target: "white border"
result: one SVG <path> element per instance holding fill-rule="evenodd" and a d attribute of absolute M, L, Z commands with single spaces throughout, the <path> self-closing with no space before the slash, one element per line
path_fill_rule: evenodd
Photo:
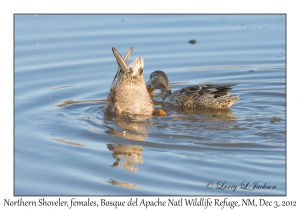
<path fill-rule="evenodd" d="M 287 197 L 265 197 L 265 199 L 276 201 L 290 200 L 298 201 L 297 206 L 300 206 L 299 196 L 297 192 L 300 186 L 298 181 L 299 173 L 299 141 L 297 131 L 299 123 L 297 121 L 299 115 L 298 106 L 299 91 L 297 86 L 300 78 L 298 65 L 299 55 L 299 7 L 296 1 L 264 1 L 260 0 L 244 1 L 193 1 L 189 0 L 181 1 L 167 1 L 165 2 L 156 0 L 148 1 L 119 1 L 115 0 L 111 1 L 92 1 L 88 0 L 84 1 L 64 1 L 60 0 L 44 1 L 32 0 L 22 1 L 2 0 L 0 4 L 1 41 L 1 54 L 0 58 L 1 62 L 0 76 L 1 116 L 1 144 L 0 148 L 1 174 L 0 206 L 3 206 L 3 198 L 9 198 L 14 199 L 13 194 L 13 115 L 14 111 L 13 102 L 13 14 L 16 13 L 153 13 L 259 13 L 287 13 L 287 19 L 287 106 L 287 126 L 287 161 Z M 129 197 L 106 197 L 106 199 L 125 200 L 129 200 Z M 228 200 L 240 200 L 244 197 L 229 197 Z M 259 200 L 259 197 L 249 197 L 254 199 Z M 39 198 L 30 197 L 38 201 Z M 155 197 L 148 197 L 154 201 Z M 15 207 L 9 207 L 9 209 L 15 209 Z M 84 196 L 79 199 L 85 200 Z M 259 207 L 252 209 L 262 209 Z M 114 209 L 113 206 L 108 209 Z"/>

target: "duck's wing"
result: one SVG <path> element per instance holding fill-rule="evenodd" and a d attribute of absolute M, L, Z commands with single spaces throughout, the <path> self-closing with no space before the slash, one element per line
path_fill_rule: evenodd
<path fill-rule="evenodd" d="M 215 98 L 229 95 L 230 90 L 232 89 L 231 86 L 235 86 L 239 84 L 224 84 L 220 85 L 212 84 L 206 84 L 204 85 L 194 85 L 186 87 L 181 89 L 179 95 L 184 95 L 191 98 L 195 99 L 205 94 L 212 94 L 214 97 Z"/>
<path fill-rule="evenodd" d="M 205 89 L 211 90 L 215 90 L 209 93 L 214 94 L 214 96 L 215 98 L 224 96 L 228 96 L 232 86 L 236 86 L 239 84 L 217 84 L 219 85 L 215 84 L 208 84 L 201 86 L 204 92 Z"/>

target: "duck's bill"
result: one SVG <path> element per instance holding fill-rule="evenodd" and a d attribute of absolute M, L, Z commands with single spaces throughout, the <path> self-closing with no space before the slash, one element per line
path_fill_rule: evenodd
<path fill-rule="evenodd" d="M 167 114 L 161 109 L 155 109 L 153 113 L 155 115 L 163 116 L 167 116 Z"/>
<path fill-rule="evenodd" d="M 150 96 L 154 93 L 155 89 L 152 89 L 152 88 L 148 86 L 147 89 L 148 92 Z"/>

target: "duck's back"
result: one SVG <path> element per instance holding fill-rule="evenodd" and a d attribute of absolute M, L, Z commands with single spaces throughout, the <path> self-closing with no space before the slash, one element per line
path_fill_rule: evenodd
<path fill-rule="evenodd" d="M 186 109 L 207 108 L 222 108 L 227 109 L 231 107 L 239 97 L 237 96 L 231 96 L 227 93 L 233 88 L 230 87 L 238 84 L 217 85 L 213 84 L 207 84 L 202 86 L 196 85 L 186 87 L 176 91 L 170 95 L 165 99 L 165 103 L 178 107 Z"/>

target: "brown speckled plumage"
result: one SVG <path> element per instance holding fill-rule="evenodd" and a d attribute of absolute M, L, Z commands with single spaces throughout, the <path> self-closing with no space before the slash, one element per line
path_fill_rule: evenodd
<path fill-rule="evenodd" d="M 213 84 L 198 85 L 194 85 L 186 87 L 171 93 L 170 85 L 168 79 L 166 75 L 163 71 L 156 71 L 150 74 L 150 79 L 147 84 L 147 88 L 149 92 L 153 92 L 154 89 L 159 89 L 162 91 L 164 102 L 168 104 L 186 109 L 209 108 L 216 108 L 227 109 L 231 107 L 239 97 L 237 96 L 231 96 L 227 93 L 233 88 L 230 87 L 238 84 L 217 85 Z"/>
<path fill-rule="evenodd" d="M 153 115 L 154 107 L 152 100 L 147 91 L 143 75 L 144 62 L 143 58 L 137 57 L 128 67 L 126 63 L 133 49 L 132 47 L 128 52 L 123 61 L 123 59 L 115 48 L 112 48 L 115 57 L 119 67 L 118 71 L 114 79 L 110 90 L 108 94 L 105 110 L 118 115 L 123 114 Z"/>

